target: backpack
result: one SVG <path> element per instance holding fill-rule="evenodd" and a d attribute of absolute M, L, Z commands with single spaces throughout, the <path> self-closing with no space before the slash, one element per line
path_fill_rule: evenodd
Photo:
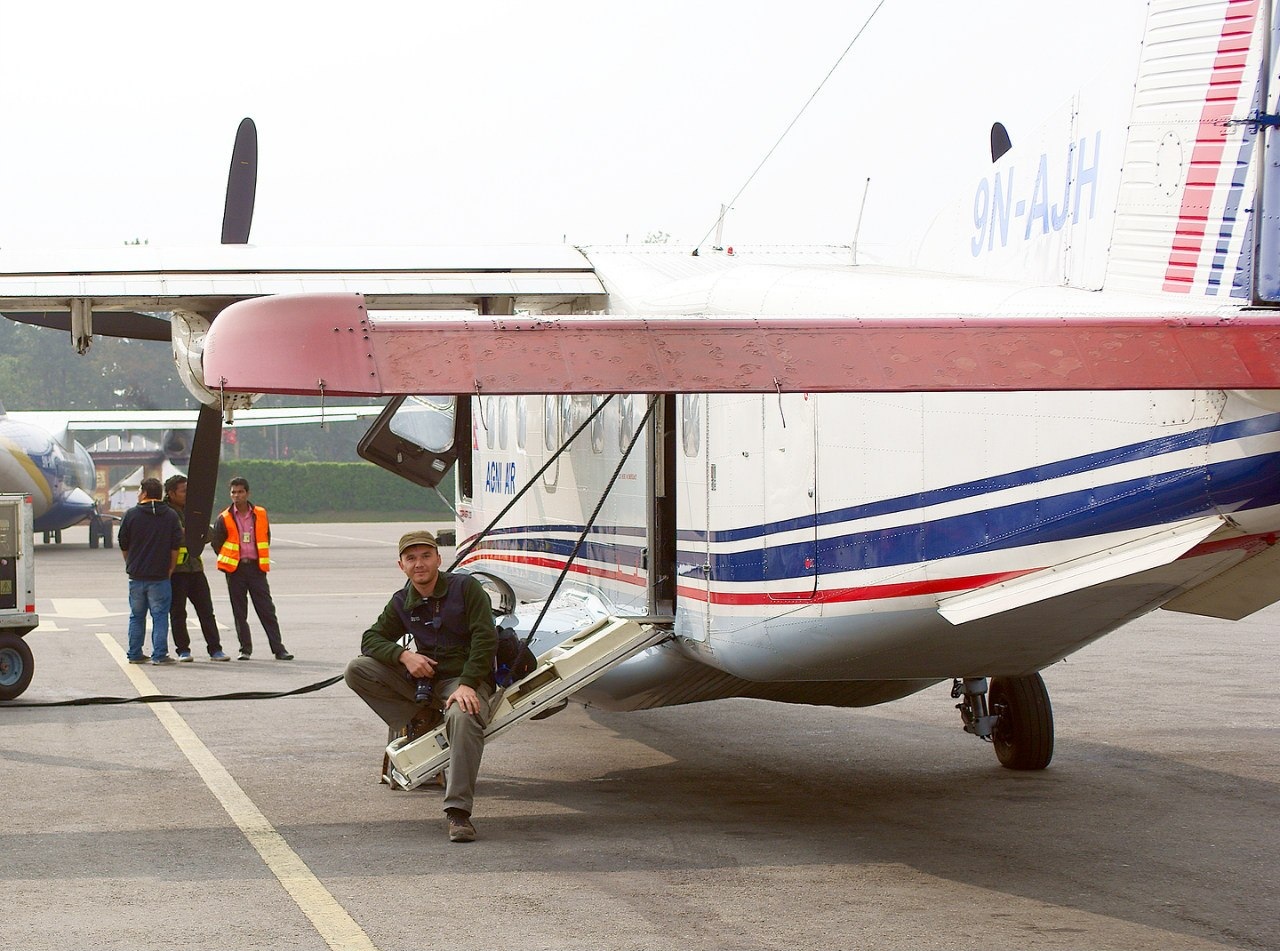
<path fill-rule="evenodd" d="M 505 688 L 531 674 L 538 666 L 537 658 L 530 649 L 511 627 L 501 626 L 497 628 L 498 642 L 492 679 L 497 687 Z"/>

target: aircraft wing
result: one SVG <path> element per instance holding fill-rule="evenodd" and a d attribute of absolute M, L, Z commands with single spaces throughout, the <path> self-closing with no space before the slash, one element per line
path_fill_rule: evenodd
<path fill-rule="evenodd" d="M 194 409 L 176 410 L 126 410 L 71 412 L 51 411 L 33 411 L 20 413 L 21 418 L 53 432 L 145 430 L 193 429 L 199 412 Z M 376 417 L 384 407 L 380 405 L 333 405 L 322 407 L 316 406 L 265 408 L 254 408 L 236 411 L 232 427 L 247 427 L 345 421 Z"/>
<path fill-rule="evenodd" d="M 45 260 L 8 252 L 0 253 L 0 312 L 166 309 L 218 314 L 202 343 L 204 385 L 224 391 L 369 396 L 409 393 L 809 392 L 1280 388 L 1280 316 L 1210 299 L 1097 292 L 866 268 L 735 266 L 711 257 L 668 259 L 662 275 L 639 278 L 609 260 L 600 268 L 573 247 L 276 250 L 230 245 L 196 252 L 127 247 L 80 259 L 70 251 Z M 757 301 L 758 313 L 734 309 L 743 301 Z"/>
<path fill-rule="evenodd" d="M 1280 546 L 1268 545 L 1239 564 L 1185 592 L 1162 606 L 1166 610 L 1232 620 L 1240 620 L 1280 600 L 1280 586 L 1277 582 L 1277 570 L 1280 566 Z"/>
<path fill-rule="evenodd" d="M 102 250 L 43 252 L 0 251 L 0 313 L 67 312 L 73 301 L 89 302 L 92 312 L 186 310 L 206 315 L 215 314 L 232 302 L 267 295 L 343 291 L 362 292 L 379 306 L 401 307 L 430 298 L 442 300 L 498 296 L 517 299 L 536 296 L 540 309 L 559 299 L 566 303 L 606 293 L 602 283 L 583 254 L 570 246 L 266 249 L 247 244 L 195 249 L 163 249 L 140 245 Z"/>
<path fill-rule="evenodd" d="M 1180 557 L 1224 524 L 1223 517 L 1215 514 L 1176 523 L 1156 533 L 1117 544 L 1102 551 L 1022 575 L 1016 578 L 941 600 L 938 612 L 952 624 L 961 624 L 1076 591 L 1167 564 Z"/>
<path fill-rule="evenodd" d="M 624 315 L 488 316 L 466 313 L 376 311 L 361 294 L 282 295 L 239 302 L 223 312 L 204 341 L 204 374 L 232 391 L 338 395 L 674 392 L 832 392 L 1280 388 L 1280 317 L 1270 314 L 1175 311 L 1159 300 L 1142 310 L 1113 311 L 1100 298 L 1091 311 L 1027 315 L 1015 309 L 974 315 L 932 312 L 918 305 L 914 312 L 797 316 L 743 315 Z M 287 349 L 290 361 L 277 359 Z"/>

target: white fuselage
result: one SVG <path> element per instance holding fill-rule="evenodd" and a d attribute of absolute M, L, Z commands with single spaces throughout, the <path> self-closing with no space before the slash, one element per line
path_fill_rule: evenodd
<path fill-rule="evenodd" d="M 682 650 L 734 676 L 753 681 L 941 678 L 1039 669 L 1181 591 L 1209 572 L 1240 560 L 1280 525 L 1280 416 L 1235 394 L 1218 391 L 1147 391 L 1106 393 L 697 395 L 681 397 L 678 412 L 679 588 L 677 632 Z M 468 558 L 467 565 L 504 575 L 527 597 L 545 596 L 564 565 L 645 406 L 645 396 L 616 399 Z M 1107 550 L 1209 512 L 1229 519 L 1215 537 L 1168 566 L 1113 581 L 1093 591 L 955 626 L 938 614 L 939 602 L 951 595 Z M 550 456 L 552 447 L 581 421 L 600 397 L 488 397 L 475 405 L 474 495 L 461 507 L 463 539 L 480 531 Z M 637 446 L 570 569 L 568 586 L 593 593 L 614 613 L 643 612 L 647 578 L 645 457 Z"/>

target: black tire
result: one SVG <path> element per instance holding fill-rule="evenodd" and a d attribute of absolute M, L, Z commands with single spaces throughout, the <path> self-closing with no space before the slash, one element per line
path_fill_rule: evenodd
<path fill-rule="evenodd" d="M 1047 690 L 1040 675 L 1036 673 L 1027 677 L 992 677 L 989 693 L 990 709 L 1000 716 L 992 738 L 996 754 L 1003 767 L 1019 770 L 1038 770 L 1046 768 L 1052 759 L 1054 744 L 1054 728 L 1052 710 Z"/>
<path fill-rule="evenodd" d="M 112 548 L 112 532 L 110 520 L 99 516 L 94 516 L 89 523 L 89 548 L 94 549 L 99 548 L 99 542 L 106 549 Z"/>
<path fill-rule="evenodd" d="M 2 632 L 0 636 L 0 700 L 12 700 L 21 695 L 30 684 L 34 671 L 33 657 L 30 649 L 21 636 L 8 632 Z"/>

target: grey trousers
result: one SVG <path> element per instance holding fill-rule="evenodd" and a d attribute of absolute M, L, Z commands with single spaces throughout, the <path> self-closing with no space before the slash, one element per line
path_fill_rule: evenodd
<path fill-rule="evenodd" d="M 429 706 L 439 710 L 461 681 L 457 678 L 435 681 L 430 705 L 415 702 L 415 686 L 401 667 L 391 667 L 373 658 L 359 655 L 349 663 L 345 671 L 345 682 L 389 727 L 394 735 Z M 444 803 L 444 809 L 458 808 L 469 814 L 473 811 L 474 792 L 484 747 L 484 731 L 488 721 L 487 712 L 492 690 L 487 682 L 475 689 L 482 702 L 482 715 L 464 713 L 456 703 L 445 712 L 445 724 L 450 756 Z"/>

